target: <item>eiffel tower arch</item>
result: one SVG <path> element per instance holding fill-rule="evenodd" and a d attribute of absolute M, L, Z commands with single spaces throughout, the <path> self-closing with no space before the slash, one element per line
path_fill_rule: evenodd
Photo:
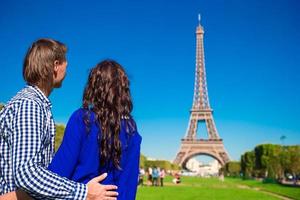
<path fill-rule="evenodd" d="M 200 23 L 200 15 L 199 17 L 199 23 L 196 29 L 196 67 L 195 72 L 194 95 L 192 108 L 190 111 L 190 116 L 189 123 L 185 137 L 181 141 L 181 145 L 179 150 L 174 161 L 174 163 L 186 168 L 186 164 L 188 160 L 195 156 L 200 155 L 207 155 L 212 157 L 218 161 L 222 167 L 230 160 L 227 152 L 224 146 L 223 141 L 220 137 L 216 128 L 215 123 L 213 117 L 213 111 L 210 106 L 209 101 L 207 86 L 205 66 L 204 53 L 204 47 L 203 42 L 204 30 Z M 198 122 L 204 122 L 206 126 L 208 137 L 207 139 L 197 139 Z"/>

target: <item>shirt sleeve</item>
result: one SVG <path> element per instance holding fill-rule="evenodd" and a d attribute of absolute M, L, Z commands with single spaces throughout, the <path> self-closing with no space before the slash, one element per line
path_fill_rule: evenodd
<path fill-rule="evenodd" d="M 140 152 L 141 136 L 136 132 L 132 139 L 131 143 L 130 148 L 127 154 L 127 159 L 126 159 L 119 179 L 118 188 L 118 194 L 119 192 L 118 200 L 135 200 L 136 193 L 137 189 L 138 181 L 139 168 Z"/>
<path fill-rule="evenodd" d="M 78 112 L 75 112 L 71 117 L 68 122 L 65 130 L 63 139 L 61 144 L 59 148 L 49 166 L 48 169 L 53 172 L 56 173 L 61 176 L 64 177 L 71 179 L 74 171 L 76 167 L 76 163 L 78 162 L 79 157 L 82 138 L 82 131 L 84 131 L 84 127 L 81 119 Z"/>
<path fill-rule="evenodd" d="M 13 125 L 13 132 L 11 140 L 12 158 L 12 167 L 15 183 L 17 187 L 21 188 L 32 196 L 37 199 L 85 199 L 87 194 L 87 189 L 85 185 L 71 181 L 47 170 L 42 161 L 45 157 L 43 149 L 43 144 L 42 140 L 47 121 L 46 120 L 46 116 L 41 107 L 38 103 L 32 100 L 24 100 L 21 104 L 16 114 Z"/>

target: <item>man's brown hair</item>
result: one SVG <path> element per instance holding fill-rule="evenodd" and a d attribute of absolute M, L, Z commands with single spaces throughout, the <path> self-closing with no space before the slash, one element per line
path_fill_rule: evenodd
<path fill-rule="evenodd" d="M 40 39 L 35 41 L 32 45 L 28 50 L 25 57 L 23 65 L 23 75 L 24 79 L 28 84 L 33 85 L 38 85 L 44 87 L 50 86 L 53 84 L 54 62 L 57 60 L 60 64 L 66 61 L 66 56 L 67 47 L 62 43 L 58 41 L 51 39 Z"/>

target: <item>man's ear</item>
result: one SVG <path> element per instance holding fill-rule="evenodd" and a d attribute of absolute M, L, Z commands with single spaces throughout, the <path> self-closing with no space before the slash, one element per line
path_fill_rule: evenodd
<path fill-rule="evenodd" d="M 58 72 L 59 67 L 58 69 L 59 62 L 60 61 L 56 60 L 54 62 L 53 74 L 54 78 L 57 76 Z"/>
<path fill-rule="evenodd" d="M 60 61 L 56 60 L 54 62 L 54 73 L 57 73 L 58 69 L 59 62 Z"/>

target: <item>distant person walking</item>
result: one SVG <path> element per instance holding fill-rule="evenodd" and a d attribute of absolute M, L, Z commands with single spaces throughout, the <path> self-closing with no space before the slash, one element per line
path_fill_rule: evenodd
<path fill-rule="evenodd" d="M 222 182 L 224 182 L 224 173 L 222 171 L 219 175 L 219 180 Z"/>
<path fill-rule="evenodd" d="M 164 185 L 165 171 L 163 167 L 160 171 L 160 186 L 163 187 Z"/>
<path fill-rule="evenodd" d="M 144 168 L 141 167 L 139 171 L 139 185 L 143 186 L 144 184 L 144 178 L 145 172 Z"/>
<path fill-rule="evenodd" d="M 152 171 L 152 177 L 153 181 L 152 182 L 152 186 L 158 186 L 159 171 L 158 170 L 156 166 L 155 166 Z"/>
<path fill-rule="evenodd" d="M 148 172 L 147 170 L 148 176 L 147 184 L 148 186 L 152 185 L 153 182 L 152 177 L 152 168 L 150 167 L 148 167 Z"/>

